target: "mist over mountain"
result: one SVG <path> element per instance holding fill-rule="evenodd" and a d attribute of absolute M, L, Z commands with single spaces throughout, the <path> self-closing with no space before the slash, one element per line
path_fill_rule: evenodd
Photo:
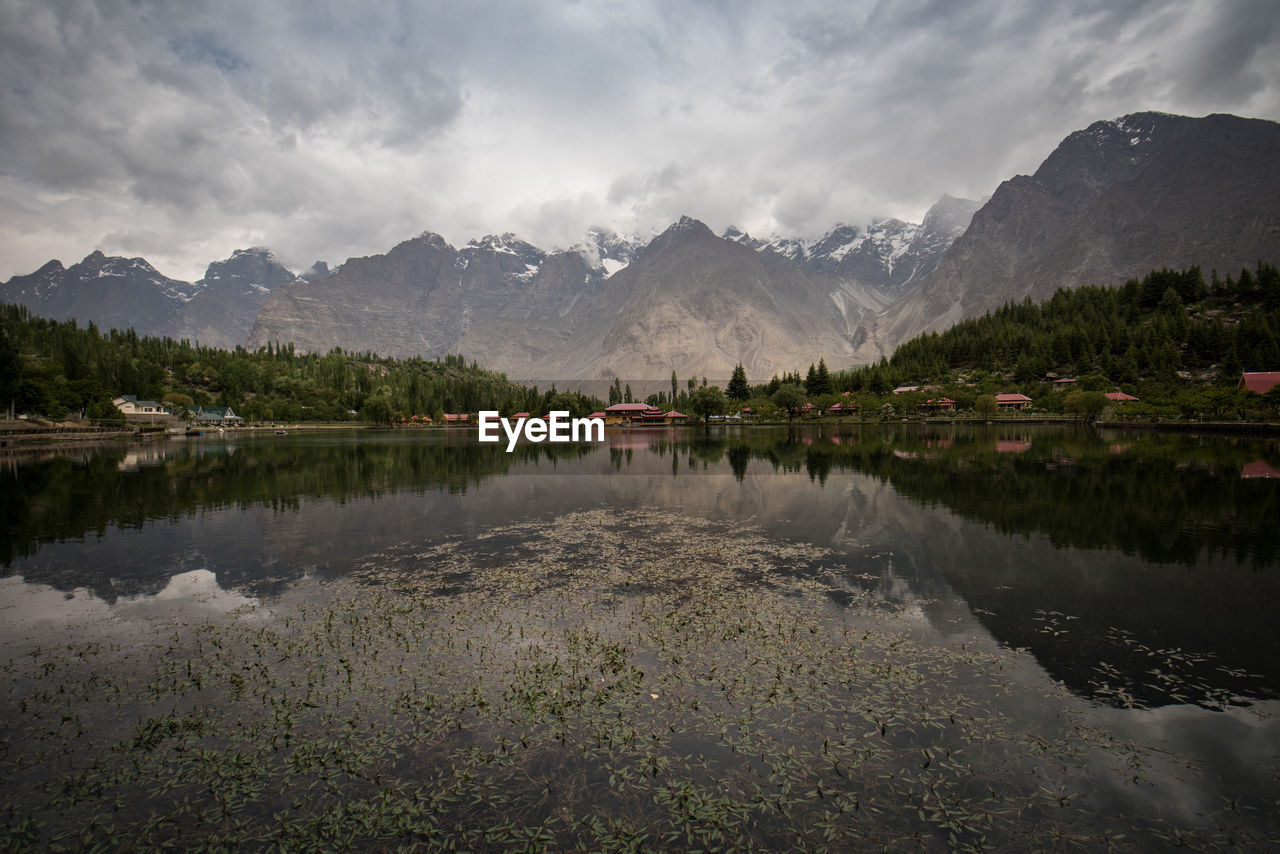
<path fill-rule="evenodd" d="M 723 236 L 764 253 L 797 262 L 808 272 L 885 287 L 894 292 L 921 280 L 935 269 L 949 245 L 965 231 L 980 203 L 944 195 L 927 213 L 920 224 L 907 223 L 897 219 L 876 219 L 862 228 L 840 224 L 819 240 L 810 242 L 787 238 L 760 241 L 735 228 L 728 229 Z"/>
<path fill-rule="evenodd" d="M 298 277 L 307 281 L 315 281 L 326 277 L 333 272 L 325 261 L 318 260 L 309 267 L 298 275 Z"/>
<path fill-rule="evenodd" d="M 1155 268 L 1192 266 L 1229 272 L 1280 255 L 1280 124 L 1217 114 L 1200 119 L 1140 112 L 1070 134 L 1031 176 L 1016 176 L 1001 184 L 985 203 L 943 196 L 918 224 L 885 217 L 860 225 L 839 224 L 819 239 L 752 236 L 732 226 L 719 236 L 687 216 L 650 241 L 596 227 L 571 249 L 547 251 L 510 234 L 484 236 L 458 248 L 429 231 L 382 253 L 347 260 L 335 268 L 320 260 L 299 276 L 282 266 L 266 248 L 239 250 L 193 284 L 165 278 L 141 258 L 110 258 L 97 251 L 68 269 L 56 260 L 0 286 L 0 300 L 24 304 L 37 314 L 190 339 L 221 347 L 291 342 L 301 351 L 322 352 L 335 347 L 399 357 L 459 354 L 517 378 L 544 382 L 610 378 L 668 381 L 671 373 L 724 380 L 739 361 L 754 380 L 824 360 L 833 368 L 874 361 L 918 332 L 940 329 L 1013 300 L 1046 298 L 1059 287 L 1124 281 Z"/>

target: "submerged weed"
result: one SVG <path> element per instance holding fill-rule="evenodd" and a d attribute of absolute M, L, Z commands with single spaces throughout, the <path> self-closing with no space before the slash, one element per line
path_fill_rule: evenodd
<path fill-rule="evenodd" d="M 387 550 L 350 578 L 307 597 L 273 602 L 273 620 L 231 619 L 161 631 L 136 648 L 109 649 L 83 644 L 16 657 L 5 667 L 9 693 L 0 759 L 4 772 L 4 830 L 8 848 L 345 849 L 359 847 L 453 850 L 848 850 L 856 848 L 1145 847 L 1158 840 L 1210 847 L 1277 843 L 1275 822 L 1233 807 L 1194 822 L 1106 799 L 1102 790 L 1154 774 L 1151 755 L 1089 726 L 1078 704 L 1059 686 L 1017 687 L 1007 675 L 1016 652 L 916 640 L 905 615 L 801 573 L 830 558 L 823 550 L 773 542 L 753 530 L 651 511 L 584 513 L 488 533 L 469 548 Z M 1069 632 L 1064 615 L 1042 613 L 1046 632 Z M 1161 667 L 1185 661 L 1182 651 L 1152 650 Z M 1119 673 L 1100 662 L 1098 679 L 1118 684 Z M 520 544 L 511 554 L 492 553 L 496 542 Z M 1101 786 L 1095 776 L 1108 764 L 1118 769 Z"/>

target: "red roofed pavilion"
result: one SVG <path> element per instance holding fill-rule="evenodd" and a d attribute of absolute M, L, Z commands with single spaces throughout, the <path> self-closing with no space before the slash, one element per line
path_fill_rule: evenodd
<path fill-rule="evenodd" d="M 623 424 L 628 423 L 634 418 L 642 417 L 652 409 L 647 403 L 617 403 L 607 407 L 604 411 L 604 416 L 607 424 Z"/>

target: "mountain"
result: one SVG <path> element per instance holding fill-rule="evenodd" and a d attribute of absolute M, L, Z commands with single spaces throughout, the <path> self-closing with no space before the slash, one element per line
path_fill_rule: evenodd
<path fill-rule="evenodd" d="M 918 225 L 890 218 L 836 227 L 817 240 L 781 236 L 761 240 L 732 227 L 719 236 L 687 217 L 648 242 L 594 227 L 580 244 L 564 251 L 545 251 L 511 234 L 490 235 L 457 248 L 429 231 L 380 254 L 350 259 L 334 270 L 319 262 L 298 278 L 261 249 L 237 252 L 193 285 L 164 278 L 141 259 L 108 258 L 97 252 L 68 270 L 56 261 L 0 286 L 0 300 L 24 303 L 37 313 L 188 337 L 225 346 L 292 341 L 302 351 L 324 352 L 334 347 L 401 357 L 458 353 L 519 378 L 543 382 L 606 378 L 669 380 L 670 372 L 724 380 L 740 360 L 753 380 L 825 359 L 832 368 L 876 361 L 907 339 L 1026 297 L 1045 299 L 1060 287 L 1125 281 L 1155 268 L 1199 266 L 1224 273 L 1276 258 L 1280 240 L 1280 124 L 1221 115 L 1198 118 L 1139 113 L 1089 126 L 1066 137 L 1034 173 L 1005 180 L 984 204 L 943 196 Z"/>
<path fill-rule="evenodd" d="M 917 284 L 922 281 L 936 269 L 953 243 L 967 231 L 977 210 L 982 206 L 981 202 L 945 195 L 929 209 L 906 250 L 893 269 L 889 270 L 891 283 L 895 285 Z"/>
<path fill-rule="evenodd" d="M 196 294 L 179 310 L 165 333 L 177 339 L 186 338 L 204 345 L 228 349 L 244 344 L 268 294 L 277 287 L 297 281 L 298 277 L 278 262 L 273 254 L 262 247 L 235 251 L 229 259 L 210 264 L 203 279 L 198 282 Z"/>
<path fill-rule="evenodd" d="M 739 361 L 753 378 L 799 369 L 823 357 L 834 365 L 847 364 L 867 337 L 865 328 L 913 287 L 918 276 L 935 265 L 971 203 L 943 198 L 920 226 L 883 218 L 863 227 L 839 226 L 820 241 L 774 239 L 766 243 L 732 231 L 719 239 L 702 223 L 686 217 L 650 242 L 593 227 L 583 242 L 567 251 L 547 252 L 510 234 L 484 236 L 457 249 L 429 231 L 382 254 L 350 259 L 334 270 L 319 261 L 298 277 L 264 248 L 238 250 L 228 259 L 210 264 L 203 279 L 193 284 L 166 279 L 140 259 L 107 259 L 98 252 L 67 272 L 57 261 L 0 288 L 0 299 L 26 303 L 37 313 L 119 326 L 225 348 L 291 341 L 302 352 L 326 352 L 333 348 L 401 357 L 463 354 L 495 369 L 543 384 L 615 377 L 668 382 L 671 372 L 725 380 Z M 98 280 L 123 281 L 129 271 L 132 291 L 104 288 Z"/>
<path fill-rule="evenodd" d="M 803 265 L 814 272 L 825 273 L 869 283 L 888 283 L 892 281 L 894 268 L 905 253 L 919 230 L 919 226 L 896 219 L 877 219 L 864 229 L 841 226 L 813 245 L 802 260 Z"/>
<path fill-rule="evenodd" d="M 134 329 L 138 334 L 187 338 L 205 345 L 231 349 L 244 343 L 267 293 L 281 284 L 295 281 L 299 278 L 282 266 L 268 250 L 259 248 L 237 251 L 228 259 L 210 264 L 204 278 L 195 283 L 167 278 L 143 259 L 108 256 L 97 250 L 68 269 L 55 259 L 28 276 L 16 276 L 0 286 L 0 301 L 25 305 L 35 314 L 58 319 L 75 319 L 85 324 L 92 322 L 102 329 Z"/>
<path fill-rule="evenodd" d="M 350 259 L 328 276 L 311 282 L 299 280 L 276 289 L 267 299 L 247 339 L 251 348 L 273 341 L 292 341 L 304 352 L 323 352 L 336 347 L 400 357 L 420 355 L 434 359 L 456 351 L 501 370 L 524 367 L 571 329 L 572 319 L 567 317 L 582 294 L 595 288 L 606 274 L 603 269 L 592 268 L 580 252 L 547 253 L 511 235 L 487 236 L 456 250 L 437 234 L 426 233 L 394 247 L 389 253 Z"/>
<path fill-rule="evenodd" d="M 74 318 L 85 324 L 93 322 L 103 329 L 132 327 L 140 334 L 163 334 L 183 307 L 200 292 L 199 286 L 163 276 L 142 258 L 109 257 L 97 250 L 67 269 L 56 259 L 29 275 L 14 277 L 0 287 L 0 301 L 24 305 L 35 314 L 62 320 Z"/>
<path fill-rule="evenodd" d="M 1001 184 L 925 282 L 918 297 L 893 307 L 869 335 L 889 347 L 922 331 L 939 330 L 1012 300 L 1047 298 L 1060 287 L 1122 282 L 1155 268 L 1200 266 L 1206 271 L 1236 272 L 1261 260 L 1275 260 L 1280 242 L 1280 124 L 1220 114 L 1194 118 L 1147 112 L 1099 122 L 1067 136 L 1032 176 L 1017 176 Z"/>
<path fill-rule="evenodd" d="M 734 227 L 727 228 L 722 237 L 768 255 L 795 262 L 810 272 L 883 288 L 888 292 L 901 291 L 933 271 L 952 242 L 965 231 L 980 203 L 945 195 L 927 212 L 921 224 L 908 223 L 897 219 L 875 219 L 864 227 L 838 225 L 819 240 L 808 242 L 792 238 L 774 238 L 768 241 L 760 241 Z"/>
<path fill-rule="evenodd" d="M 703 223 L 685 216 L 640 251 L 628 266 L 613 274 L 585 298 L 568 333 L 532 361 L 536 376 L 558 378 L 620 377 L 666 382 L 674 369 L 681 379 L 693 376 L 727 379 L 738 361 L 745 365 L 749 375 L 766 378 L 773 373 L 797 368 L 821 357 L 845 362 L 852 354 L 841 311 L 829 296 L 830 282 L 736 242 L 715 236 Z"/>
<path fill-rule="evenodd" d="M 298 277 L 307 281 L 315 281 L 327 277 L 332 272 L 327 263 L 321 260 L 317 260 L 308 268 L 298 275 Z"/>
<path fill-rule="evenodd" d="M 631 263 L 644 244 L 638 237 L 620 235 L 597 226 L 588 230 L 586 242 L 576 248 L 592 268 L 601 270 L 605 276 L 611 275 Z"/>
<path fill-rule="evenodd" d="M 618 377 L 667 383 L 671 374 L 726 379 L 739 361 L 754 378 L 802 368 L 819 359 L 842 365 L 854 358 L 858 327 L 893 304 L 892 286 L 907 283 L 923 265 L 933 266 L 945 246 L 933 246 L 957 216 L 938 213 L 932 230 L 885 219 L 855 233 L 862 251 L 865 282 L 837 264 L 833 236 L 811 250 L 794 240 L 794 255 L 780 250 L 781 242 L 760 243 L 739 232 L 718 238 L 701 222 L 685 217 L 647 244 L 597 228 L 573 251 L 547 253 L 511 235 L 488 236 L 456 250 L 437 234 L 426 234 L 395 247 L 390 253 L 349 260 L 327 278 L 286 284 L 268 296 L 248 338 L 251 348 L 273 341 L 292 341 L 302 351 L 371 350 L 385 355 L 438 357 L 457 351 L 499 371 L 540 384 Z M 950 199 L 943 206 L 960 210 L 964 204 Z"/>

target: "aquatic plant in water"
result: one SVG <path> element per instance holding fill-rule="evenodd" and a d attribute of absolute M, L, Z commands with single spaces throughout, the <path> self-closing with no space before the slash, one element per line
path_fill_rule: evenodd
<path fill-rule="evenodd" d="M 332 850 L 355 847 L 484 850 L 849 850 L 853 848 L 1146 847 L 1177 842 L 1213 847 L 1277 842 L 1275 827 L 1227 809 L 1191 824 L 1155 813 L 1124 815 L 1101 792 L 1111 785 L 1149 785 L 1170 760 L 1095 730 L 1064 689 L 1013 678 L 1025 663 L 1013 652 L 961 638 L 946 644 L 921 639 L 909 614 L 823 580 L 829 552 L 765 538 L 759 531 L 658 511 L 576 513 L 424 548 L 408 543 L 369 556 L 348 578 L 324 584 L 302 584 L 271 602 L 221 620 L 160 626 L 133 645 L 86 640 L 30 650 L 4 664 L 8 692 L 1 750 L 6 847 Z M 1102 766 L 1123 769 L 1101 786 L 1095 778 Z"/>

